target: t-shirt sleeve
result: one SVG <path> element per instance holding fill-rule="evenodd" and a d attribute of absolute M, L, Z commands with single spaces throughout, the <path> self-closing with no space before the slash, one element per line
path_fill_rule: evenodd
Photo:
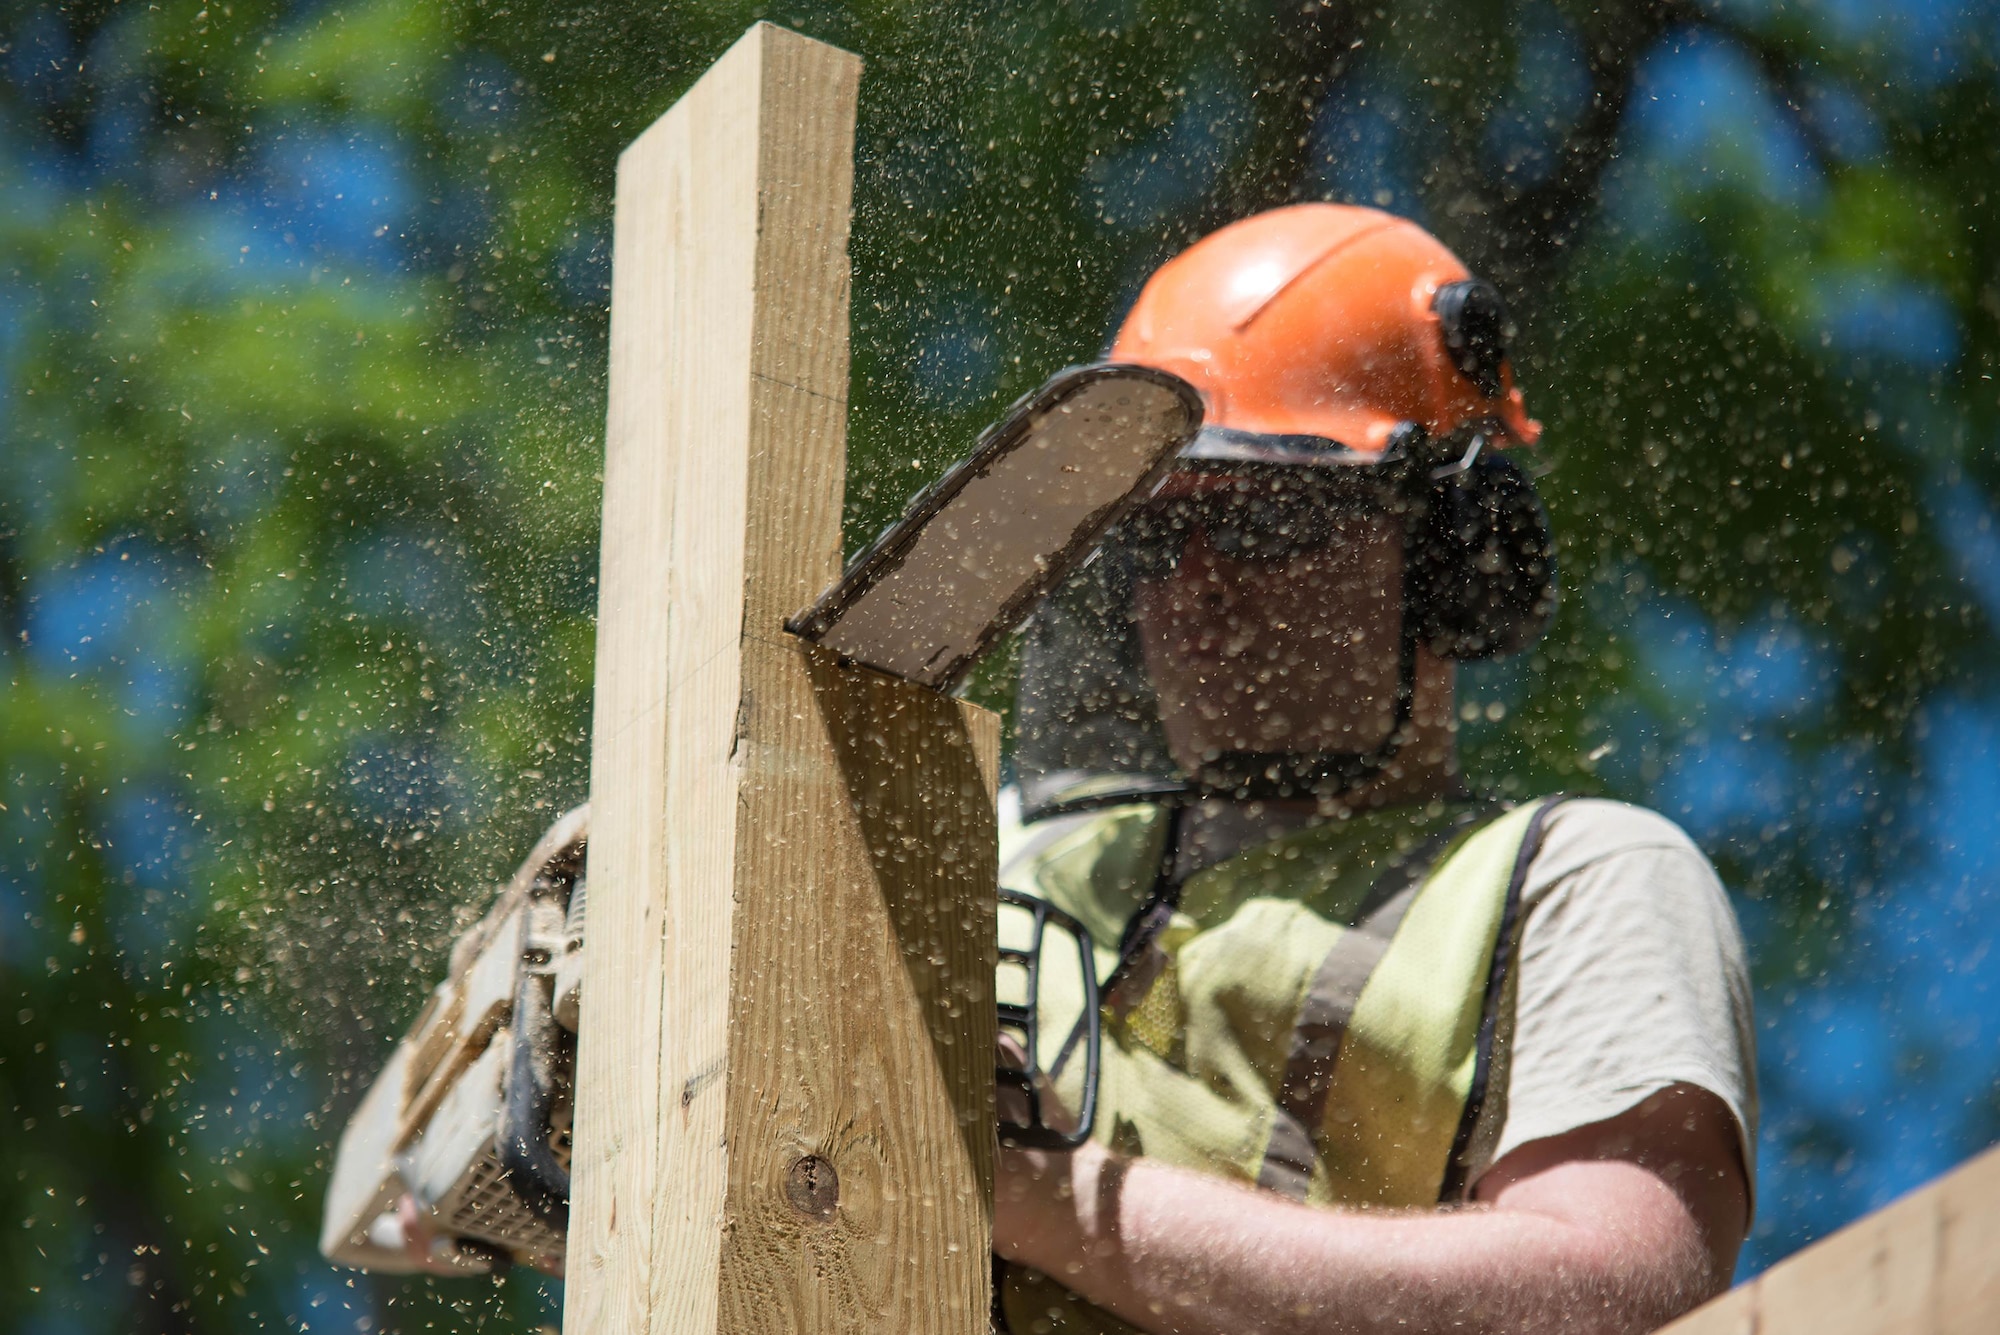
<path fill-rule="evenodd" d="M 1684 832 L 1657 813 L 1605 800 L 1573 800 L 1553 810 L 1523 886 L 1521 942 L 1512 988 L 1515 1004 L 1511 1039 L 1496 1059 L 1495 1082 L 1502 1097 L 1486 1110 L 1472 1177 L 1519 1146 L 1612 1118 L 1668 1086 L 1686 1082 L 1714 1093 L 1735 1115 L 1747 1175 L 1753 1179 L 1757 1116 L 1753 1011 L 1745 953 L 1734 912 L 1714 868 Z"/>

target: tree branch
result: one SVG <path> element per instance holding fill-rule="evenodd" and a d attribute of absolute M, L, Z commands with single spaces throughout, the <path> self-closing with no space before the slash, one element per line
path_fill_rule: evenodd
<path fill-rule="evenodd" d="M 1515 300 L 1527 299 L 1551 281 L 1573 243 L 1595 217 L 1605 174 L 1616 159 L 1619 139 L 1640 60 L 1674 20 L 1673 0 L 1649 0 L 1627 8 L 1598 11 L 1603 23 L 1585 37 L 1591 92 L 1586 110 L 1565 133 L 1555 155 L 1557 165 L 1544 182 L 1518 189 L 1506 180 L 1485 182 L 1484 243 L 1467 246 L 1469 262 Z"/>
<path fill-rule="evenodd" d="M 1309 0 L 1289 11 L 1275 42 L 1268 43 L 1276 53 L 1258 75 L 1254 140 L 1221 188 L 1206 201 L 1197 222 L 1199 234 L 1237 218 L 1304 198 L 1312 166 L 1311 134 L 1314 120 L 1376 15 L 1368 7 L 1329 0 Z"/>

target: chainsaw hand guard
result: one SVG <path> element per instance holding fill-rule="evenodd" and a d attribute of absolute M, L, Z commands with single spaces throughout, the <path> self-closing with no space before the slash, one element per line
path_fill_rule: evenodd
<path fill-rule="evenodd" d="M 1004 1051 L 995 1068 L 1002 1142 L 1028 1148 L 1072 1150 L 1089 1139 L 1094 1126 L 1100 1059 L 1101 1028 L 1094 948 L 1089 932 L 1078 920 L 1043 900 L 1004 887 L 999 890 L 1000 924 L 998 1021 Z M 1081 1067 L 1071 1065 L 1081 1055 Z"/>

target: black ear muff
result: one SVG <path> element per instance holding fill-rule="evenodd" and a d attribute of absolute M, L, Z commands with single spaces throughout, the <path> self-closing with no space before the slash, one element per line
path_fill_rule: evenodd
<path fill-rule="evenodd" d="M 1433 484 L 1421 519 L 1410 577 L 1411 612 L 1421 641 L 1443 658 L 1466 661 L 1505 656 L 1530 646 L 1547 630 L 1557 607 L 1555 553 L 1547 516 L 1526 473 L 1513 460 L 1487 449 L 1466 469 Z"/>
<path fill-rule="evenodd" d="M 1503 387 L 1502 377 L 1513 329 L 1504 302 L 1497 289 L 1483 280 L 1473 279 L 1440 285 L 1433 300 L 1433 309 L 1438 316 L 1446 348 L 1458 369 L 1489 399 L 1499 398 Z"/>

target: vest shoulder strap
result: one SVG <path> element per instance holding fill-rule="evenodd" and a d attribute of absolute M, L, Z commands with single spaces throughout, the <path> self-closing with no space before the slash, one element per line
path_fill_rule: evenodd
<path fill-rule="evenodd" d="M 1357 921 L 1335 939 L 1315 971 L 1301 1001 L 1286 1068 L 1275 1094 L 1271 1137 L 1257 1178 L 1262 1185 L 1293 1197 L 1413 1206 L 1462 1193 L 1472 1129 L 1485 1102 L 1501 1000 L 1518 924 L 1521 887 L 1553 799 L 1499 813 L 1480 811 L 1404 861 L 1371 892 Z"/>
<path fill-rule="evenodd" d="M 1548 818 L 1569 796 L 1559 793 L 1541 800 L 1536 806 L 1516 851 L 1507 886 L 1502 915 L 1484 990 L 1473 1076 L 1440 1185 L 1439 1202 L 1450 1203 L 1462 1198 L 1468 1186 L 1472 1140 L 1489 1093 L 1494 1047 L 1499 1030 L 1501 1002 L 1517 950 L 1517 939 L 1521 923 L 1521 900 L 1530 864 L 1540 850 Z"/>

